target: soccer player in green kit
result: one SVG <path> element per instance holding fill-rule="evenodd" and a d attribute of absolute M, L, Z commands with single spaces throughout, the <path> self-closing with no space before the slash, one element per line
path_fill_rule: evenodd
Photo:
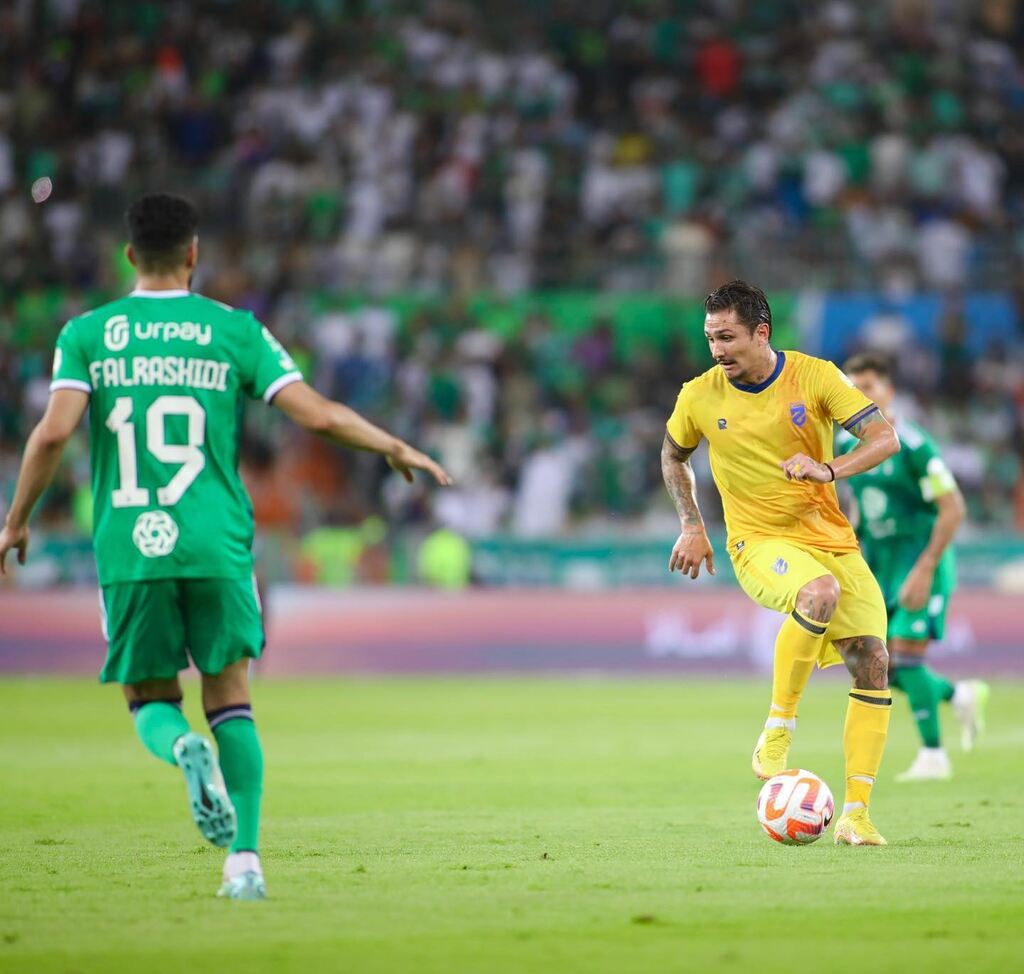
<path fill-rule="evenodd" d="M 229 849 L 219 895 L 232 899 L 264 899 L 266 890 L 257 846 L 264 763 L 250 703 L 249 665 L 262 651 L 265 636 L 253 576 L 251 504 L 237 471 L 242 412 L 247 397 L 274 404 L 300 425 L 344 446 L 377 452 L 410 482 L 416 469 L 428 472 L 441 486 L 450 482 L 445 471 L 427 456 L 308 386 L 284 349 L 250 312 L 228 307 L 188 290 L 198 251 L 198 214 L 184 198 L 154 193 L 137 200 L 128 211 L 128 258 L 137 270 L 137 287 L 130 295 L 70 320 L 58 336 L 48 409 L 28 439 L 15 493 L 0 538 L 0 571 L 11 548 L 25 563 L 31 511 L 57 470 L 63 448 L 88 407 L 93 497 L 95 505 L 94 545 L 101 588 L 102 625 L 109 649 L 100 680 L 122 684 L 139 738 L 151 754 L 182 770 L 194 821 L 208 842 Z M 192 731 L 181 710 L 182 691 L 178 675 L 192 660 L 200 673 L 203 708 L 218 749 L 217 756 L 207 738 Z"/>
<path fill-rule="evenodd" d="M 871 353 L 856 356 L 845 364 L 845 372 L 858 388 L 874 401 L 897 431 L 903 450 L 873 469 L 849 479 L 858 514 L 856 528 L 865 558 L 884 592 L 889 619 L 890 685 L 906 693 L 923 743 L 911 768 L 897 777 L 898 781 L 942 780 L 951 777 L 952 767 L 940 740 L 939 703 L 948 700 L 961 724 L 963 748 L 970 749 L 983 726 L 989 687 L 980 681 L 951 682 L 926 666 L 925 656 L 930 640 L 943 638 L 949 598 L 955 587 L 955 557 L 951 542 L 964 516 L 964 502 L 953 477 L 930 437 L 922 428 L 893 414 L 894 390 L 888 361 Z M 848 451 L 858 442 L 841 434 L 839 449 Z"/>

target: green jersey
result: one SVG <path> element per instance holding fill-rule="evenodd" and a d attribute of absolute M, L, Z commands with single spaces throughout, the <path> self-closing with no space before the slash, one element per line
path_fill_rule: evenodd
<path fill-rule="evenodd" d="M 872 469 L 850 478 L 848 482 L 858 509 L 857 533 L 867 560 L 872 565 L 882 557 L 883 551 L 900 551 L 915 559 L 927 545 L 938 513 L 935 499 L 955 489 L 955 481 L 932 439 L 920 426 L 900 420 L 895 425 L 901 444 L 901 451 Z M 857 439 L 843 433 L 837 447 L 844 454 L 857 444 Z M 952 548 L 943 554 L 943 561 L 952 566 Z"/>
<path fill-rule="evenodd" d="M 138 291 L 68 321 L 58 337 L 51 390 L 77 389 L 90 394 L 89 424 L 94 516 L 94 546 L 101 584 L 174 578 L 247 578 L 251 573 L 254 526 L 251 503 L 236 469 L 245 397 L 271 399 L 281 388 L 302 378 L 286 351 L 250 312 L 237 310 L 185 290 Z"/>

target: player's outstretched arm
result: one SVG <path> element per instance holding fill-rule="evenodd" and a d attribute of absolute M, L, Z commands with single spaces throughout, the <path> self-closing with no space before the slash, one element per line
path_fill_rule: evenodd
<path fill-rule="evenodd" d="M 3 528 L 0 532 L 0 572 L 6 572 L 5 562 L 7 553 L 12 549 L 17 549 L 19 563 L 25 564 L 29 540 L 29 521 L 33 508 L 54 477 L 66 443 L 82 418 L 89 401 L 88 393 L 72 389 L 59 389 L 52 392 L 45 414 L 29 436 L 12 502 Z"/>
<path fill-rule="evenodd" d="M 681 532 L 673 548 L 669 562 L 670 571 L 678 570 L 694 579 L 698 577 L 702 562 L 706 560 L 709 573 L 714 576 L 713 553 L 696 500 L 694 475 L 688 459 L 695 448 L 682 448 L 666 435 L 661 452 L 661 464 L 664 482 L 680 518 Z"/>
<path fill-rule="evenodd" d="M 370 422 L 349 407 L 326 398 L 304 382 L 294 382 L 279 390 L 272 402 L 298 424 L 343 446 L 379 453 L 385 456 L 390 466 L 401 474 L 410 483 L 413 479 L 412 470 L 418 469 L 426 471 L 442 486 L 450 485 L 451 480 L 447 472 L 430 457 Z"/>
<path fill-rule="evenodd" d="M 942 555 L 951 543 L 966 514 L 966 506 L 962 495 L 954 483 L 951 489 L 936 498 L 937 515 L 928 543 L 904 581 L 898 593 L 899 604 L 908 611 L 917 612 L 925 607 L 931 595 L 935 573 Z"/>
<path fill-rule="evenodd" d="M 782 462 L 780 466 L 789 480 L 802 480 L 825 483 L 848 478 L 873 468 L 900 450 L 899 436 L 877 408 L 847 429 L 861 442 L 849 452 L 828 462 L 817 461 L 803 453 L 799 453 Z"/>

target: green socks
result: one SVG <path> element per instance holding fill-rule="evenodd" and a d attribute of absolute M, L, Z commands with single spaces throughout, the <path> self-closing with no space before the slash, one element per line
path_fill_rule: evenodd
<path fill-rule="evenodd" d="M 934 673 L 921 663 L 917 665 L 899 665 L 894 671 L 890 679 L 890 686 L 906 692 L 924 747 L 937 748 L 941 746 L 941 735 L 938 709 L 940 702 L 951 699 L 954 691 L 953 685 L 946 679 Z"/>
<path fill-rule="evenodd" d="M 945 702 L 951 701 L 955 692 L 955 685 L 941 675 L 937 674 L 930 670 L 928 670 L 929 675 L 935 684 L 940 701 Z"/>
<path fill-rule="evenodd" d="M 132 701 L 129 705 L 138 735 L 143 744 L 154 756 L 172 765 L 177 765 L 173 752 L 173 747 L 178 738 L 189 732 L 190 726 L 181 711 L 180 700 L 174 701 L 169 700 L 155 701 Z"/>
<path fill-rule="evenodd" d="M 259 738 L 254 724 L 250 704 L 230 706 L 207 712 L 207 719 L 217 741 L 219 752 L 219 761 L 229 796 L 236 810 L 238 828 L 237 837 L 230 847 L 230 852 L 250 851 L 258 853 L 258 839 L 263 777 L 263 757 Z"/>
<path fill-rule="evenodd" d="M 247 851 L 258 852 L 258 838 L 263 776 L 263 760 L 261 747 L 249 704 L 239 704 L 208 712 L 206 716 L 218 745 L 219 762 L 229 796 L 236 810 L 238 830 L 236 839 L 230 848 L 231 852 Z M 180 701 L 163 700 L 159 701 L 134 701 L 129 704 L 140 741 L 154 756 L 172 765 L 177 765 L 173 751 L 175 742 L 191 729 L 181 710 Z"/>

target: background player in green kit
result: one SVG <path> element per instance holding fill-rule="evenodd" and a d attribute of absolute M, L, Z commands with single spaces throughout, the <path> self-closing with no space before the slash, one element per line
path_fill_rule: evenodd
<path fill-rule="evenodd" d="M 88 406 L 93 498 L 95 505 L 94 541 L 108 654 L 100 680 L 122 684 L 141 741 L 155 756 L 182 769 L 193 818 L 208 841 L 229 848 L 220 895 L 234 899 L 262 899 L 266 893 L 257 846 L 264 761 L 249 702 L 248 661 L 259 656 L 265 640 L 253 576 L 253 514 L 237 469 L 242 409 L 247 397 L 272 402 L 301 425 L 345 446 L 378 452 L 409 481 L 414 469 L 425 470 L 444 486 L 448 475 L 435 461 L 306 385 L 286 351 L 252 315 L 189 292 L 198 250 L 196 211 L 185 199 L 157 193 L 139 199 L 128 211 L 130 241 L 126 255 L 138 271 L 138 287 L 128 296 L 68 321 L 58 338 L 48 409 L 27 442 L 16 490 L 0 538 L 0 571 L 10 549 L 25 563 L 31 510 L 55 474 L 64 446 Z M 202 676 L 202 705 L 218 746 L 219 762 L 206 738 L 192 732 L 181 710 L 182 693 L 178 674 L 192 659 Z"/>
<path fill-rule="evenodd" d="M 954 479 L 929 435 L 920 427 L 893 414 L 894 389 L 889 365 L 883 357 L 864 353 L 847 362 L 844 369 L 856 386 L 875 402 L 900 435 L 902 451 L 875 468 L 848 480 L 857 508 L 856 528 L 864 556 L 883 591 L 889 616 L 890 685 L 907 694 L 923 744 L 912 766 L 896 779 L 904 781 L 943 779 L 952 776 L 951 764 L 940 740 L 939 703 L 949 701 L 962 726 L 963 747 L 969 750 L 983 725 L 988 686 L 978 681 L 951 682 L 930 669 L 923 661 L 930 641 L 943 638 L 948 603 L 955 586 L 955 557 L 951 542 L 963 518 L 965 505 Z M 850 450 L 857 441 L 841 439 L 840 448 Z"/>

